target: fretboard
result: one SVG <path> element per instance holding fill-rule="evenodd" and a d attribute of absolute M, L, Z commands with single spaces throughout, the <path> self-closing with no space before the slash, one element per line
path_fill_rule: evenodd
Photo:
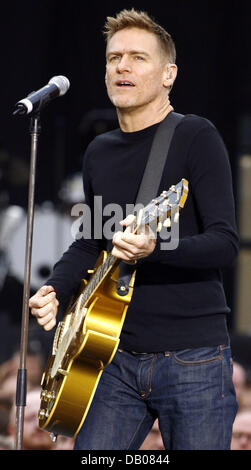
<path fill-rule="evenodd" d="M 108 273 L 120 263 L 120 259 L 114 256 L 110 253 L 109 253 L 107 258 L 102 265 L 100 265 L 92 276 L 90 280 L 86 286 L 82 294 L 81 304 L 80 308 L 83 308 L 86 303 L 90 297 L 94 292 L 102 281 L 104 280 Z"/>

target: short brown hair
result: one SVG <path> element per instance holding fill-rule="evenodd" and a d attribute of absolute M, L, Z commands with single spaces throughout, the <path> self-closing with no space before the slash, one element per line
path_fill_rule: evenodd
<path fill-rule="evenodd" d="M 154 19 L 149 16 L 147 12 L 141 11 L 136 11 L 133 7 L 130 11 L 125 9 L 120 12 L 114 17 L 107 17 L 105 25 L 104 34 L 106 38 L 107 43 L 116 32 L 126 28 L 130 28 L 134 27 L 144 29 L 156 35 L 158 39 L 163 51 L 168 57 L 171 62 L 175 64 L 176 58 L 176 52 L 175 45 L 171 36 L 163 27 L 156 23 Z"/>

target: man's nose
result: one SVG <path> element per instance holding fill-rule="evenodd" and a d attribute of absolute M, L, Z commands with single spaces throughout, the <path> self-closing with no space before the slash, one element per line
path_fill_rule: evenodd
<path fill-rule="evenodd" d="M 125 71 L 131 72 L 131 66 L 129 58 L 125 56 L 122 56 L 120 60 L 117 65 L 117 69 L 119 73 L 123 73 Z"/>

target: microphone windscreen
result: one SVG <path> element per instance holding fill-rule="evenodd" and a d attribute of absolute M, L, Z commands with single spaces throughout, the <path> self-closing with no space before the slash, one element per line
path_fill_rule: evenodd
<path fill-rule="evenodd" d="M 65 94 L 68 90 L 70 86 L 70 83 L 67 77 L 63 76 L 55 76 L 50 79 L 49 84 L 55 84 L 58 88 L 60 92 L 59 95 L 61 96 Z"/>

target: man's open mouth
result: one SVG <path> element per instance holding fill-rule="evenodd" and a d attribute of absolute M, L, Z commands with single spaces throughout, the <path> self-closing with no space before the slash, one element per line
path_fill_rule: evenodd
<path fill-rule="evenodd" d="M 131 82 L 126 80 L 120 80 L 116 82 L 116 85 L 120 87 L 132 87 L 136 86 Z"/>

